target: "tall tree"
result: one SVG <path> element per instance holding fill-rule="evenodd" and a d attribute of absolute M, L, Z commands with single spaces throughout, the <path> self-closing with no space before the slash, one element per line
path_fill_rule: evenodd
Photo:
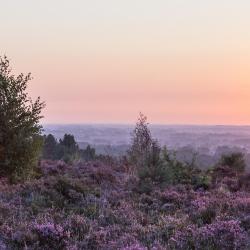
<path fill-rule="evenodd" d="M 27 178 L 32 176 L 35 172 L 43 141 L 41 135 L 42 128 L 39 122 L 41 117 L 41 112 L 45 105 L 40 99 L 39 97 L 33 102 L 27 93 L 27 85 L 31 78 L 31 74 L 26 75 L 20 74 L 16 76 L 12 74 L 9 61 L 6 56 L 4 57 L 0 57 L 0 174 L 3 176 L 7 176 L 12 179 Z"/>

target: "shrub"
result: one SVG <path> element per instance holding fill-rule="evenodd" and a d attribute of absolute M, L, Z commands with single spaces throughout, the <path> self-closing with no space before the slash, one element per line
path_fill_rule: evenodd
<path fill-rule="evenodd" d="M 41 224 L 35 223 L 33 226 L 33 231 L 38 235 L 39 241 L 39 245 L 44 248 L 47 249 L 52 249 L 50 248 L 59 249 L 64 249 L 68 245 L 68 241 L 70 237 L 70 233 L 69 232 L 64 230 L 64 228 L 60 225 L 56 225 L 55 223 L 47 222 L 48 223 Z"/>
<path fill-rule="evenodd" d="M 221 159 L 220 164 L 222 166 L 228 166 L 232 169 L 238 173 L 241 173 L 245 171 L 246 165 L 243 153 L 234 153 L 227 155 L 223 155 Z"/>
<path fill-rule="evenodd" d="M 209 250 L 216 250 L 239 249 L 247 249 L 248 243 L 248 239 L 246 234 L 240 226 L 239 222 L 234 220 L 228 221 L 218 221 L 212 224 L 208 225 L 198 228 L 194 226 L 190 226 L 184 231 L 177 231 L 175 235 L 171 240 L 171 243 L 174 249 L 186 249 Z"/>
<path fill-rule="evenodd" d="M 83 217 L 79 215 L 71 215 L 67 221 L 66 222 L 65 228 L 66 228 L 68 232 L 70 232 L 71 237 L 73 237 L 78 240 L 84 240 L 84 239 L 89 231 L 90 226 L 84 217 Z"/>
<path fill-rule="evenodd" d="M 207 225 L 199 229 L 196 234 L 196 240 L 195 244 L 197 249 L 233 249 L 246 249 L 248 242 L 247 236 L 243 230 L 240 226 L 239 222 L 234 220 L 230 220 L 232 221 L 220 221 L 213 223 L 215 224 Z"/>
<path fill-rule="evenodd" d="M 176 160 L 176 158 L 170 156 L 166 148 L 167 147 L 164 147 L 161 153 L 161 157 L 158 165 L 156 169 L 158 170 L 159 174 L 159 178 L 164 182 L 168 184 L 188 184 L 197 185 L 198 178 L 201 178 L 201 171 L 196 168 L 193 164 L 188 165 Z"/>
<path fill-rule="evenodd" d="M 209 174 L 205 173 L 202 173 L 194 175 L 192 179 L 192 183 L 194 186 L 195 190 L 202 188 L 202 189 L 207 190 L 211 187 L 211 176 Z"/>
<path fill-rule="evenodd" d="M 243 175 L 239 178 L 238 183 L 239 188 L 244 189 L 242 190 L 250 191 L 250 174 L 248 173 Z"/>
<path fill-rule="evenodd" d="M 207 224 L 211 224 L 212 223 L 216 216 L 216 210 L 211 206 L 208 207 L 197 211 L 194 211 L 194 213 L 192 217 L 192 221 L 196 224 L 200 226 Z"/>
<path fill-rule="evenodd" d="M 157 183 L 162 185 L 169 184 L 175 184 L 179 183 L 186 184 L 193 184 L 195 177 L 201 172 L 194 166 L 194 162 L 191 164 L 184 164 L 179 161 L 174 157 L 171 157 L 166 148 L 161 149 L 159 145 L 157 140 L 153 139 L 150 132 L 147 121 L 147 117 L 140 113 L 138 121 L 132 135 L 132 144 L 128 153 L 130 162 L 136 166 L 137 174 L 140 180 L 139 184 L 140 184 L 142 190 L 146 190 L 148 192 L 150 188 L 147 190 L 146 185 L 150 185 L 150 182 Z M 207 181 L 204 177 L 203 184 L 205 188 L 205 186 Z"/>

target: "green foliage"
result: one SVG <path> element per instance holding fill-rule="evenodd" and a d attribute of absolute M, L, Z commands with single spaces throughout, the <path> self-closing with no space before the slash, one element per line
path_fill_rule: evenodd
<path fill-rule="evenodd" d="M 95 148 L 93 148 L 89 145 L 85 148 L 87 149 L 81 150 L 80 149 L 80 153 L 81 159 L 84 159 L 86 161 L 90 161 L 96 159 L 96 155 Z"/>
<path fill-rule="evenodd" d="M 77 144 L 73 135 L 67 134 L 65 134 L 63 139 L 60 139 L 59 142 L 58 153 L 59 157 L 67 163 L 71 163 L 78 159 L 79 159 L 79 149 Z"/>
<path fill-rule="evenodd" d="M 160 159 L 160 148 L 157 141 L 156 140 L 152 138 L 151 133 L 148 127 L 147 119 L 148 118 L 141 113 L 140 114 L 137 123 L 132 135 L 132 144 L 130 149 L 128 152 L 129 158 L 131 163 L 136 166 L 139 175 L 143 174 L 144 171 L 153 173 L 155 171 L 154 168 L 158 163 Z"/>
<path fill-rule="evenodd" d="M 96 150 L 89 145 L 84 149 L 79 149 L 78 144 L 77 144 L 73 135 L 67 134 L 64 135 L 63 139 L 60 139 L 59 142 L 57 141 L 53 135 L 49 134 L 50 135 L 44 136 L 44 140 L 43 155 L 42 154 L 43 159 L 52 160 L 62 160 L 66 162 L 67 163 L 71 163 L 77 160 L 81 159 L 87 161 L 95 160 L 97 157 L 95 151 Z"/>
<path fill-rule="evenodd" d="M 65 134 L 63 138 L 59 140 L 59 144 L 65 147 L 65 148 L 69 153 L 73 153 L 77 151 L 78 150 L 78 146 L 73 135 L 67 134 Z"/>
<path fill-rule="evenodd" d="M 216 217 L 216 211 L 213 207 L 209 206 L 209 207 L 203 209 L 199 211 L 195 211 L 191 217 L 191 219 L 193 222 L 194 223 L 198 225 L 198 226 L 202 226 L 207 224 L 211 224 L 214 220 Z"/>
<path fill-rule="evenodd" d="M 130 161 L 136 168 L 138 177 L 140 178 L 139 187 L 140 191 L 145 190 L 146 192 L 150 192 L 150 183 L 157 183 L 162 185 L 167 184 L 188 184 L 195 185 L 201 187 L 207 188 L 209 185 L 209 181 L 206 176 L 202 176 L 201 171 L 198 170 L 195 165 L 195 157 L 191 164 L 185 164 L 177 160 L 174 155 L 170 155 L 165 146 L 162 150 L 157 142 L 158 141 L 152 138 L 148 125 L 146 116 L 140 113 L 140 115 L 132 136 L 132 144 L 130 149 L 128 153 Z"/>
<path fill-rule="evenodd" d="M 201 172 L 200 173 L 193 176 L 192 183 L 193 184 L 195 189 L 203 188 L 205 190 L 209 189 L 211 187 L 211 183 L 212 179 L 210 174 L 209 173 L 205 173 Z"/>
<path fill-rule="evenodd" d="M 44 136 L 43 157 L 44 159 L 48 159 L 55 160 L 56 158 L 57 149 L 58 143 L 54 136 L 52 134 L 48 134 L 50 135 Z"/>
<path fill-rule="evenodd" d="M 43 159 L 58 160 L 63 160 L 68 163 L 72 163 L 75 160 L 79 158 L 79 149 L 77 144 L 73 135 L 67 134 L 64 135 L 63 139 L 60 139 L 59 142 L 55 139 L 53 135 L 49 134 L 50 135 L 44 136 L 44 140 L 43 155 L 42 154 Z"/>
<path fill-rule="evenodd" d="M 185 164 L 177 160 L 174 156 L 170 156 L 165 146 L 162 151 L 160 160 L 158 168 L 161 169 L 160 176 L 161 180 L 166 183 L 169 184 L 192 184 L 193 186 L 195 179 L 199 177 L 198 176 L 200 172 L 195 166 L 192 162 L 192 164 Z"/>
<path fill-rule="evenodd" d="M 246 167 L 246 163 L 244 157 L 245 156 L 241 153 L 231 153 L 233 154 L 223 155 L 221 158 L 220 165 L 223 166 L 228 166 L 237 172 L 240 173 L 244 172 Z"/>
<path fill-rule="evenodd" d="M 42 127 L 38 124 L 41 117 L 41 112 L 44 107 L 44 103 L 39 98 L 34 102 L 28 97 L 27 90 L 27 84 L 31 79 L 31 74 L 25 75 L 21 74 L 15 77 L 11 72 L 9 61 L 6 57 L 0 58 L 0 136 L 0 171 L 1 175 L 9 177 L 12 180 L 26 179 L 35 175 L 38 160 L 43 141 L 41 134 Z"/>

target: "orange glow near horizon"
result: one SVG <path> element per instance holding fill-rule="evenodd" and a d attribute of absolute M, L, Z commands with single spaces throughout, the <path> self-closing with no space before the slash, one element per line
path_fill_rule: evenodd
<path fill-rule="evenodd" d="M 103 1 L 75 1 L 74 5 L 68 1 L 45 1 L 38 3 L 28 0 L 21 3 L 15 0 L 16 11 L 12 13 L 15 3 L 4 3 L 5 12 L 0 18 L 0 25 L 6 24 L 1 29 L 0 51 L 1 55 L 5 54 L 10 58 L 15 72 L 31 72 L 34 78 L 30 84 L 29 91 L 32 97 L 40 96 L 46 103 L 43 122 L 48 123 L 134 123 L 140 110 L 147 115 L 151 123 L 186 124 L 250 124 L 250 18 L 249 13 L 250 3 L 246 1 L 238 2 L 231 0 L 200 2 L 194 0 L 158 1 L 154 3 L 148 0 L 128 1 L 111 0 Z"/>

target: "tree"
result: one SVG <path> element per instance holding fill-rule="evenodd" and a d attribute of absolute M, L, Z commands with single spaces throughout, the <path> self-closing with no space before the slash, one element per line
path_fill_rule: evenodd
<path fill-rule="evenodd" d="M 139 115 L 138 121 L 134 130 L 132 134 L 132 144 L 130 149 L 128 152 L 130 160 L 136 167 L 139 174 L 145 175 L 150 175 L 151 172 L 154 172 L 155 168 L 157 165 L 159 161 L 160 157 L 160 152 L 161 150 L 159 145 L 158 144 L 157 140 L 153 139 L 147 122 L 147 117 L 141 113 Z"/>
<path fill-rule="evenodd" d="M 78 151 L 78 145 L 75 140 L 74 136 L 70 134 L 65 134 L 62 140 L 61 138 L 59 141 L 59 144 L 63 146 L 69 151 L 73 153 L 74 152 Z"/>
<path fill-rule="evenodd" d="M 139 186 L 140 191 L 145 190 L 149 191 L 152 183 L 157 183 L 162 185 L 167 184 L 176 184 L 178 183 L 191 184 L 196 180 L 195 178 L 199 176 L 199 172 L 194 164 L 187 165 L 180 162 L 174 157 L 170 155 L 166 147 L 161 148 L 157 140 L 152 137 L 147 121 L 147 117 L 140 113 L 137 123 L 132 135 L 132 143 L 128 153 L 130 161 L 136 168 L 139 179 L 140 179 Z"/>
<path fill-rule="evenodd" d="M 58 144 L 56 139 L 55 138 L 52 134 L 48 134 L 50 135 L 44 136 L 43 157 L 45 159 L 49 159 L 54 160 L 56 159 L 57 147 Z"/>
<path fill-rule="evenodd" d="M 80 149 L 81 158 L 82 158 L 86 161 L 90 161 L 95 159 L 96 157 L 96 155 L 95 148 L 93 148 L 89 145 L 85 148 L 87 149 L 81 150 Z"/>
<path fill-rule="evenodd" d="M 38 96 L 34 103 L 28 96 L 27 91 L 27 84 L 31 79 L 31 74 L 26 75 L 22 74 L 15 76 L 12 73 L 9 61 L 6 57 L 0 57 L 0 173 L 2 176 L 6 176 L 13 180 L 15 179 L 30 178 L 36 171 L 37 164 L 41 149 L 43 140 L 41 134 L 42 128 L 39 122 L 42 117 L 41 112 L 45 105 Z"/>
<path fill-rule="evenodd" d="M 58 155 L 56 156 L 60 159 L 64 159 L 63 160 L 68 163 L 72 162 L 76 159 L 79 158 L 79 149 L 78 145 L 75 140 L 74 136 L 70 134 L 65 134 L 63 138 L 59 140 L 58 151 Z"/>

